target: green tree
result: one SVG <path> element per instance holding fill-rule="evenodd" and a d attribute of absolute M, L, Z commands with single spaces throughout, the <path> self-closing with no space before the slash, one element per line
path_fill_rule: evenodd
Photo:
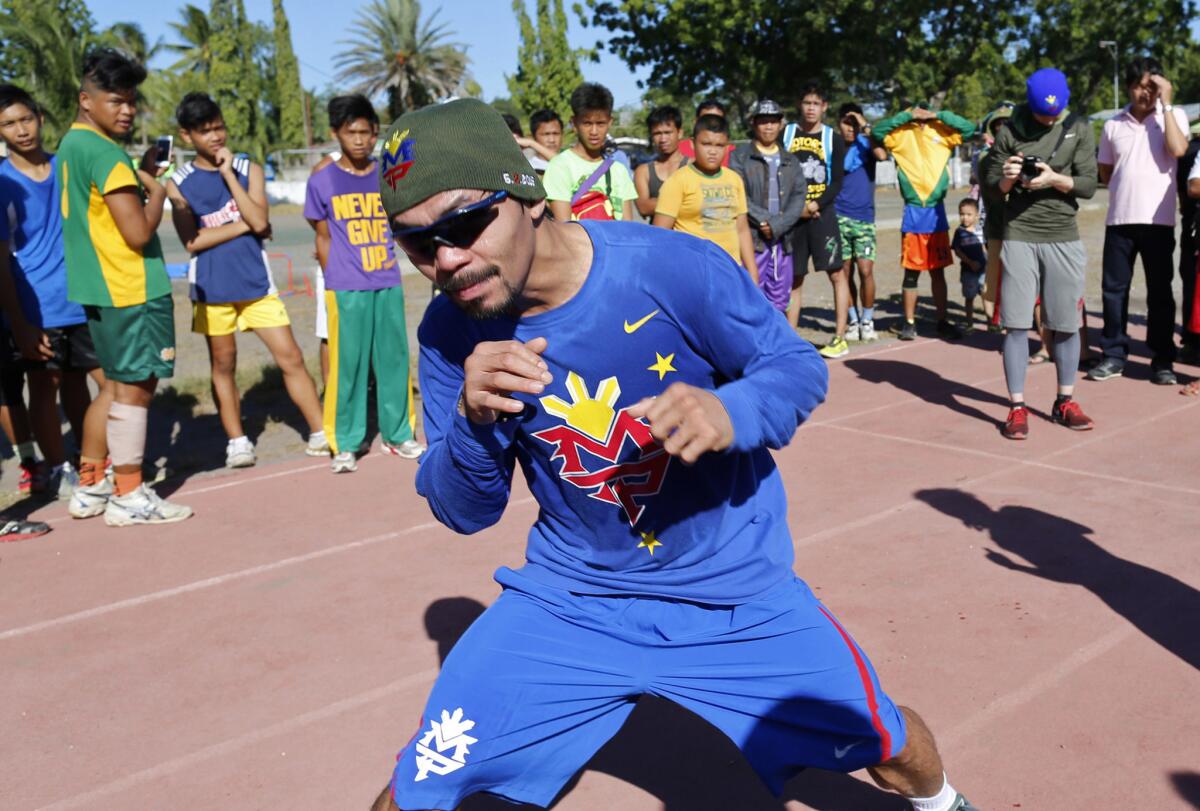
<path fill-rule="evenodd" d="M 164 44 L 166 49 L 179 55 L 180 59 L 170 67 L 172 71 L 198 74 L 207 79 L 212 63 L 211 39 L 212 30 L 207 13 L 195 5 L 187 4 L 180 11 L 181 20 L 168 23 L 179 38 L 178 42 Z"/>
<path fill-rule="evenodd" d="M 422 107 L 455 92 L 466 77 L 468 59 L 462 46 L 446 41 L 452 34 L 444 24 L 437 23 L 437 11 L 422 19 L 418 0 L 373 0 L 360 13 L 351 27 L 352 39 L 342 41 L 348 46 L 336 59 L 339 80 L 354 82 L 352 90 L 371 97 L 386 95 L 388 116 L 395 118 L 405 111 Z"/>
<path fill-rule="evenodd" d="M 281 0 L 273 0 L 275 85 L 277 94 L 277 105 L 279 120 L 279 136 L 277 142 L 283 147 L 298 147 L 306 144 L 302 92 L 298 62 L 293 49 L 289 22 Z"/>
<path fill-rule="evenodd" d="M 521 40 L 518 50 L 518 68 L 516 74 L 506 78 L 512 100 L 522 111 L 531 112 L 545 108 L 558 112 L 566 121 L 570 116 L 569 98 L 572 92 L 583 80 L 578 61 L 579 54 L 570 48 L 567 35 L 567 20 L 561 0 L 536 0 L 537 28 L 528 14 L 525 0 L 513 0 L 512 6 L 521 34 Z"/>
<path fill-rule="evenodd" d="M 1054 63 L 1071 77 L 1077 107 L 1094 107 L 1096 90 L 1111 80 L 1111 58 L 1097 46 L 1102 38 L 1135 44 L 1170 61 L 1179 56 L 1195 14 L 1195 0 L 977 0 L 969 6 L 933 0 L 707 0 L 704 4 L 682 0 L 589 0 L 579 13 L 584 22 L 608 30 L 607 48 L 634 68 L 650 68 L 653 85 L 680 96 L 716 90 L 742 112 L 758 94 L 792 103 L 797 85 L 809 76 L 823 80 L 838 93 L 894 108 L 905 102 L 925 101 L 935 106 L 964 103 L 979 108 L 1022 89 L 1019 79 L 1037 67 Z M 1134 55 L 1126 44 L 1123 59 Z"/>
<path fill-rule="evenodd" d="M 264 62 L 269 60 L 270 34 L 263 26 L 247 21 L 243 0 L 212 0 L 209 17 L 211 61 L 208 77 L 208 90 L 220 107 L 234 145 L 261 160 L 264 156 L 269 135 L 262 107 L 265 90 L 261 77 L 265 69 Z"/>
<path fill-rule="evenodd" d="M 83 0 L 0 0 L 0 79 L 21 85 L 35 97 L 47 113 L 46 144 L 54 146 L 75 119 L 84 53 L 101 42 L 93 19 Z"/>

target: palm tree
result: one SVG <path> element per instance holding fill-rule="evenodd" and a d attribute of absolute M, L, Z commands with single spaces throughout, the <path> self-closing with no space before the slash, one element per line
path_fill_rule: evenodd
<path fill-rule="evenodd" d="M 53 145 L 69 127 L 76 113 L 79 83 L 85 51 L 98 42 L 90 16 L 81 4 L 69 2 L 40 2 L 14 5 L 10 13 L 0 14 L 0 40 L 3 44 L 3 79 L 21 84 L 38 99 L 47 116 L 46 144 Z"/>
<path fill-rule="evenodd" d="M 462 46 L 445 40 L 454 34 L 436 22 L 438 11 L 421 20 L 420 5 L 417 0 L 374 0 L 360 13 L 351 29 L 353 38 L 342 41 L 349 47 L 336 58 L 340 79 L 355 82 L 353 90 L 371 97 L 386 93 L 389 115 L 394 118 L 406 111 L 424 106 L 453 93 L 465 77 L 468 59 Z"/>
<path fill-rule="evenodd" d="M 164 44 L 166 49 L 182 56 L 169 70 L 196 73 L 207 78 L 212 61 L 210 42 L 212 34 L 207 12 L 191 4 L 187 4 L 180 11 L 181 21 L 168 23 L 182 41 Z"/>
<path fill-rule="evenodd" d="M 106 29 L 102 37 L 105 42 L 121 50 L 145 66 L 164 47 L 161 38 L 155 41 L 152 45 L 148 43 L 145 33 L 139 24 L 134 22 L 117 22 Z"/>

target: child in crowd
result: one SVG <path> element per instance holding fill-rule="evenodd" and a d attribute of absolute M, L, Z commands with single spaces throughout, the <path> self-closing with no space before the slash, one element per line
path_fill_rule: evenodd
<path fill-rule="evenodd" d="M 62 433 L 58 405 L 61 391 L 63 411 L 88 464 L 102 463 L 107 455 L 105 425 L 108 401 L 100 403 L 89 426 L 85 418 L 91 399 L 86 378 L 91 375 L 103 393 L 106 382 L 97 362 L 83 307 L 68 300 L 60 199 L 54 185 L 55 157 L 44 150 L 42 140 L 43 112 L 33 98 L 21 88 L 5 84 L 0 87 L 0 137 L 8 148 L 8 159 L 0 167 L 0 299 L 19 357 L 4 357 L 4 366 L 16 364 L 27 373 L 30 403 L 28 423 L 49 469 L 44 472 L 24 460 L 33 458 L 32 442 L 16 443 L 22 459 L 24 481 L 26 469 L 35 471 L 26 489 L 46 490 L 68 499 L 78 483 L 78 475 L 68 456 Z M 23 406 L 20 386 L 5 391 L 6 397 Z"/>
<path fill-rule="evenodd" d="M 400 135 L 383 146 L 381 167 L 373 157 L 380 123 L 371 101 L 358 94 L 333 98 L 327 106 L 332 136 L 339 142 L 340 157 L 309 177 L 304 214 L 317 233 L 318 260 L 323 268 L 330 362 L 324 401 L 324 431 L 333 454 L 331 469 L 335 474 L 357 470 L 356 458 L 366 437 L 368 377 L 375 375 L 378 418 L 384 452 L 410 459 L 418 458 L 426 448 L 416 440 L 403 288 L 380 195 L 380 181 L 394 184 L 416 160 L 411 144 Z"/>
<path fill-rule="evenodd" d="M 548 109 L 543 109 L 535 112 L 529 118 L 529 128 L 530 134 L 534 140 L 547 149 L 555 156 L 562 150 L 563 123 L 558 113 Z"/>
<path fill-rule="evenodd" d="M 654 226 L 681 231 L 713 242 L 723 248 L 737 262 L 746 268 L 757 284 L 758 278 L 753 242 L 747 218 L 747 207 L 744 186 L 740 175 L 722 166 L 729 142 L 729 132 L 727 120 L 721 116 L 705 115 L 698 120 L 693 131 L 695 158 L 693 163 L 676 172 L 662 185 L 653 222 Z"/>
<path fill-rule="evenodd" d="M 636 208 L 643 217 L 652 218 L 657 206 L 658 196 L 665 181 L 677 170 L 688 164 L 689 159 L 680 152 L 679 147 L 682 130 L 682 115 L 675 106 L 662 106 L 654 109 L 647 118 L 647 126 L 651 144 L 655 151 L 654 159 L 643 162 L 634 170 L 634 182 L 637 193 Z"/>
<path fill-rule="evenodd" d="M 876 287 L 873 272 L 876 254 L 875 195 L 876 164 L 887 157 L 886 151 L 870 139 L 871 127 L 867 122 L 859 105 L 849 102 L 841 105 L 838 112 L 838 127 L 846 146 L 842 186 L 834 202 L 842 248 L 843 265 L 840 273 L 845 275 L 850 295 L 846 298 L 847 314 L 847 340 L 869 342 L 875 340 L 874 314 Z M 856 299 L 861 296 L 861 311 L 856 305 Z M 854 271 L 857 266 L 859 284 L 855 280 Z"/>
<path fill-rule="evenodd" d="M 951 245 L 953 252 L 960 259 L 961 280 L 965 311 L 965 326 L 968 331 L 974 327 L 975 298 L 980 296 L 983 290 L 987 263 L 987 256 L 982 229 L 979 219 L 979 203 L 973 198 L 968 197 L 960 201 L 958 208 L 959 220 Z M 984 308 L 986 313 L 988 303 L 984 301 Z"/>
<path fill-rule="evenodd" d="M 502 114 L 503 118 L 518 145 L 522 148 L 523 153 L 529 162 L 532 168 L 540 174 L 544 174 L 550 160 L 558 153 L 543 145 L 534 138 L 525 136 L 518 118 L 511 114 Z"/>
<path fill-rule="evenodd" d="M 176 522 L 192 516 L 191 508 L 162 500 L 143 480 L 143 463 L 149 407 L 159 379 L 173 376 L 175 355 L 174 312 L 170 283 L 156 231 L 161 221 L 166 192 L 156 178 L 166 171 L 153 147 L 144 155 L 137 170 L 120 144 L 131 134 L 137 113 L 138 88 L 146 78 L 146 69 L 117 50 L 100 49 L 85 56 L 77 119 L 61 142 L 56 158 L 56 186 L 60 191 L 69 300 L 83 305 L 96 355 L 111 388 L 112 405 L 107 409 L 107 442 L 114 470 L 114 484 L 105 477 L 103 458 L 86 457 L 81 460 L 80 485 L 72 496 L 71 515 L 82 517 L 103 513 L 109 526 Z M 104 397 L 91 406 L 104 408 Z"/>
<path fill-rule="evenodd" d="M 330 450 L 322 428 L 321 403 L 292 332 L 287 311 L 277 293 L 262 240 L 271 231 L 263 168 L 245 158 L 235 158 L 227 145 L 228 132 L 219 106 L 204 92 L 187 93 L 175 112 L 182 140 L 197 152 L 195 159 L 180 166 L 167 183 L 167 194 L 172 204 L 172 220 L 178 236 L 192 256 L 189 273 L 193 311 L 193 331 L 205 336 L 210 356 L 213 391 L 222 425 L 227 434 L 226 465 L 232 468 L 252 466 L 256 463 L 255 448 L 242 427 L 240 398 L 235 377 L 237 357 L 236 332 L 254 331 L 267 347 L 283 375 L 285 387 L 307 423 L 310 432 L 306 451 L 311 456 L 326 456 Z"/>
<path fill-rule="evenodd" d="M 612 121 L 613 99 L 611 92 L 603 86 L 595 83 L 583 83 L 573 92 L 570 99 L 573 114 L 572 121 L 577 139 L 573 146 L 554 157 L 547 167 L 543 181 L 552 214 L 557 220 L 600 219 L 632 220 L 637 192 L 629 171 L 607 148 L 607 138 Z"/>
<path fill-rule="evenodd" d="M 751 111 L 752 142 L 735 150 L 731 164 L 744 183 L 747 198 L 748 220 L 752 230 L 759 287 L 773 307 L 786 313 L 794 276 L 792 232 L 806 207 L 806 181 L 798 161 L 793 154 L 780 146 L 784 115 L 782 107 L 772 99 L 761 99 Z"/>

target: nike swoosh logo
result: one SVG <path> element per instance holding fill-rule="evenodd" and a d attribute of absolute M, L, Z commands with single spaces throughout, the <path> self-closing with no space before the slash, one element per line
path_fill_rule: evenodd
<path fill-rule="evenodd" d="M 657 309 L 656 310 L 637 321 L 631 325 L 627 320 L 624 323 L 624 329 L 627 334 L 632 334 L 642 327 L 651 319 L 661 311 Z"/>
<path fill-rule="evenodd" d="M 843 758 L 851 749 L 859 745 L 861 742 L 855 742 L 844 747 L 835 747 L 834 753 L 836 758 L 839 759 Z"/>

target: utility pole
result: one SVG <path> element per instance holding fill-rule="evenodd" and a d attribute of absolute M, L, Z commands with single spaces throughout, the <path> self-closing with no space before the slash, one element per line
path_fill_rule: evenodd
<path fill-rule="evenodd" d="M 1113 109 L 1120 109 L 1118 86 L 1118 44 L 1116 41 L 1106 40 L 1099 43 L 1100 47 L 1109 51 L 1113 59 Z"/>

